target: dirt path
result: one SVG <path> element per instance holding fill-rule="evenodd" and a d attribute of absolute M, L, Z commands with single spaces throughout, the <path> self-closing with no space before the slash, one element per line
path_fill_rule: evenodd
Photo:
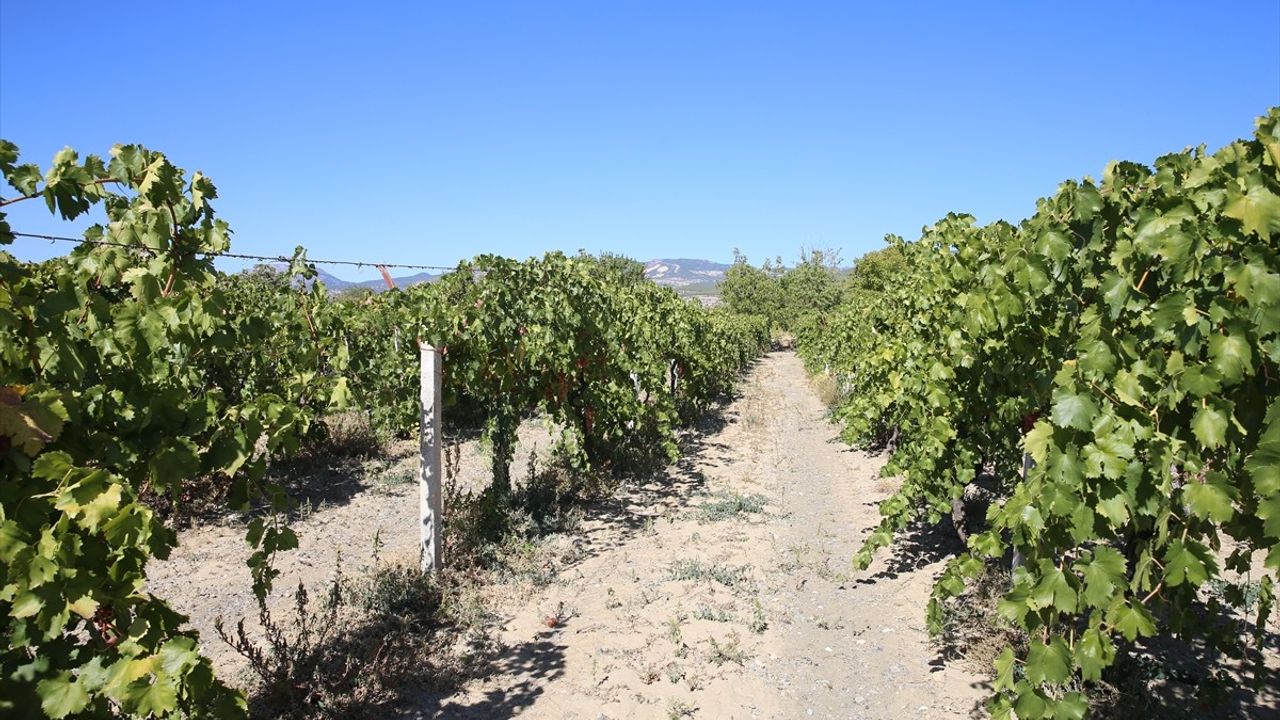
<path fill-rule="evenodd" d="M 410 694 L 401 716 L 408 718 L 765 718 L 969 718 L 984 698 L 983 679 L 954 664 L 941 664 L 923 629 L 925 604 L 942 555 L 927 544 L 908 544 L 864 573 L 853 573 L 849 562 L 862 537 L 878 522 L 877 504 L 892 489 L 878 474 L 883 459 L 855 452 L 839 441 L 796 356 L 776 352 L 763 359 L 743 383 L 741 397 L 687 439 L 685 456 L 662 477 L 588 510 L 580 531 L 548 540 L 555 571 L 549 583 L 495 587 L 489 602 L 499 618 L 489 629 L 501 648 L 485 676 L 451 695 Z M 348 574 L 370 565 L 377 535 L 382 559 L 414 561 L 417 545 L 417 489 L 412 480 L 414 456 L 404 448 L 371 477 L 392 478 L 390 482 L 333 478 L 337 499 L 294 522 L 302 547 L 281 557 L 273 607 L 285 608 L 298 581 L 320 588 L 330 579 L 339 553 Z M 243 662 L 212 633 L 213 618 L 253 615 L 242 527 L 213 525 L 187 530 L 170 561 L 150 567 L 150 587 L 191 617 L 222 676 L 244 683 Z M 477 443 L 464 446 L 460 483 L 480 482 L 487 476 L 487 460 Z M 516 476 L 534 444 L 545 450 L 550 441 L 544 427 L 524 428 Z M 548 628 L 547 616 L 564 618 Z"/>
<path fill-rule="evenodd" d="M 422 697 L 405 717 L 653 718 L 931 718 L 970 717 L 984 697 L 983 678 L 939 661 L 924 632 L 924 607 L 941 558 L 925 550 L 880 560 L 868 572 L 853 574 L 848 563 L 861 538 L 877 521 L 876 505 L 891 489 L 877 474 L 883 460 L 850 450 L 839 442 L 795 355 L 777 352 L 764 359 L 745 383 L 742 396 L 725 411 L 722 425 L 700 435 L 692 452 L 670 471 L 668 480 L 626 495 L 614 512 L 593 513 L 585 524 L 577 562 L 510 610 L 500 636 L 508 650 L 490 677 L 451 697 Z M 545 618 L 558 613 L 568 619 L 549 629 Z"/>

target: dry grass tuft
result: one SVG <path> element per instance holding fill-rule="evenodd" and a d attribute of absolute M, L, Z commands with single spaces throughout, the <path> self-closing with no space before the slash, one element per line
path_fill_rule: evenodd
<path fill-rule="evenodd" d="M 1019 652 L 1026 649 L 1027 639 L 1025 632 L 1012 626 L 996 612 L 997 603 L 1010 585 L 1010 575 L 1006 569 L 989 567 L 982 576 L 971 582 L 963 594 L 946 602 L 943 610 L 942 631 L 934 640 L 945 656 L 962 659 L 975 670 L 990 674 L 995 658 L 1007 647 L 1012 646 Z"/>
<path fill-rule="evenodd" d="M 822 403 L 829 409 L 835 409 L 842 400 L 838 381 L 831 374 L 822 373 L 811 376 L 811 386 Z"/>

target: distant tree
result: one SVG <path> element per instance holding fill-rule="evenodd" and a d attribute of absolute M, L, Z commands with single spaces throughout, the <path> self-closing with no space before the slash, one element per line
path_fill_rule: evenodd
<path fill-rule="evenodd" d="M 886 240 L 891 245 L 879 250 L 869 252 L 856 260 L 853 268 L 846 277 L 844 283 L 846 290 L 863 290 L 881 292 L 904 276 L 907 271 L 906 259 L 901 247 L 901 238 L 887 235 Z"/>
<path fill-rule="evenodd" d="M 780 263 L 765 262 L 761 268 L 750 264 L 745 256 L 735 248 L 734 261 L 718 285 L 721 301 L 726 308 L 733 312 L 759 315 L 768 319 L 771 325 L 779 325 L 782 320 L 784 301 L 783 291 L 780 281 Z"/>
<path fill-rule="evenodd" d="M 604 270 L 625 282 L 632 283 L 638 283 L 645 281 L 645 265 L 641 262 L 621 254 L 605 251 L 593 256 L 581 250 L 579 254 L 579 259 L 588 259 L 599 264 Z"/>
<path fill-rule="evenodd" d="M 784 302 L 779 323 L 785 328 L 790 329 L 805 316 L 829 312 L 839 304 L 842 298 L 841 283 L 838 274 L 839 255 L 837 251 L 812 249 L 807 251 L 802 250 L 800 261 L 796 266 L 788 270 L 779 278 Z"/>
<path fill-rule="evenodd" d="M 260 263 L 246 270 L 236 273 L 228 273 L 219 276 L 218 282 L 222 287 L 230 289 L 242 289 L 253 292 L 283 289 L 290 287 L 290 279 L 288 275 L 272 265 Z"/>
<path fill-rule="evenodd" d="M 286 274 L 277 268 L 271 265 L 263 263 L 258 263 L 251 268 L 238 274 L 243 280 L 253 282 L 258 282 L 271 285 L 282 284 L 287 284 L 287 279 Z"/>
<path fill-rule="evenodd" d="M 731 311 L 758 314 L 767 317 L 772 325 L 783 330 L 794 331 L 800 326 L 828 314 L 850 297 L 882 292 L 907 270 L 903 253 L 897 245 L 868 253 L 856 262 L 853 269 L 847 273 L 840 270 L 840 252 L 829 249 L 802 249 L 798 263 L 789 269 L 779 260 L 767 261 L 759 267 L 751 265 L 745 256 L 735 249 L 734 262 L 719 285 L 722 303 Z"/>
<path fill-rule="evenodd" d="M 360 304 L 365 302 L 377 293 L 371 288 L 366 286 L 357 285 L 353 285 L 338 291 L 333 295 L 334 299 L 341 302 Z"/>

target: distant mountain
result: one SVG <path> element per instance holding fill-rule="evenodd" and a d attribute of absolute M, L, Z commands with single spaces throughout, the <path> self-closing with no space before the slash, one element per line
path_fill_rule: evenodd
<path fill-rule="evenodd" d="M 644 263 L 646 277 L 658 284 L 671 287 L 680 291 L 699 295 L 716 293 L 715 285 L 721 281 L 731 265 L 699 259 L 680 258 L 676 259 L 655 259 Z M 367 288 L 379 293 L 387 288 L 382 278 L 360 281 L 348 281 L 336 276 L 322 268 L 317 268 L 319 278 L 331 293 L 354 288 Z M 404 288 L 438 279 L 441 275 L 423 272 L 412 275 L 392 278 L 398 288 Z M 276 264 L 275 269 L 283 270 L 286 266 Z"/>
<path fill-rule="evenodd" d="M 339 278 L 329 273 L 322 269 L 317 268 L 317 279 L 325 284 L 326 288 L 332 291 L 341 290 L 353 286 L 353 283 Z"/>
<path fill-rule="evenodd" d="M 343 281 L 320 270 L 324 282 L 327 287 L 336 288 L 330 284 L 330 279 L 343 285 L 343 289 L 357 287 L 366 287 L 378 292 L 386 289 L 386 282 L 381 278 L 357 282 L 351 282 Z M 392 279 L 397 288 L 404 289 L 419 284 L 433 281 L 439 278 L 439 274 L 422 272 L 407 276 L 393 276 Z"/>
<path fill-rule="evenodd" d="M 318 267 L 317 272 L 317 279 L 321 281 L 330 292 L 337 292 L 353 288 L 368 288 L 376 292 L 380 292 L 386 289 L 385 281 L 381 278 L 356 282 L 344 280 Z M 423 272 L 412 275 L 392 278 L 398 288 L 404 289 L 421 283 L 435 281 L 440 275 Z M 283 270 L 285 266 L 278 266 L 277 270 Z"/>
<path fill-rule="evenodd" d="M 682 259 L 656 259 L 645 262 L 645 276 L 657 283 L 676 288 L 698 285 L 710 287 L 722 280 L 725 273 L 731 265 L 698 259 Z"/>

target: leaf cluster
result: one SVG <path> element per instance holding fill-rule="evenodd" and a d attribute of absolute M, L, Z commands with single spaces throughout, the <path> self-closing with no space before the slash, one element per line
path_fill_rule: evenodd
<path fill-rule="evenodd" d="M 323 440 L 321 417 L 333 410 L 364 409 L 383 430 L 409 433 L 418 423 L 419 341 L 443 351 L 448 414 L 478 417 L 495 450 L 494 488 L 505 496 L 518 421 L 539 412 L 567 429 L 563 443 L 584 466 L 610 467 L 631 448 L 675 454 L 675 428 L 731 387 L 739 371 L 768 346 L 768 324 L 761 318 L 707 310 L 645 280 L 629 260 L 553 254 L 523 262 L 482 255 L 435 283 L 376 296 L 330 297 L 299 247 L 289 267 L 228 276 L 214 269 L 212 258 L 230 248 L 230 229 L 212 210 L 216 187 L 199 172 L 189 176 L 160 153 L 137 146 L 114 146 L 109 161 L 64 149 L 47 170 L 19 162 L 18 148 L 0 140 L 0 171 L 17 196 L 0 199 L 0 248 L 15 239 L 2 209 L 13 203 L 39 200 L 67 220 L 101 206 L 107 221 L 86 231 L 88 241 L 66 257 L 32 265 L 0 250 L 0 609 L 6 641 L 0 652 L 0 711 L 15 715 L 236 717 L 245 713 L 244 698 L 217 680 L 185 618 L 145 590 L 145 564 L 169 556 L 178 536 L 144 501 L 159 494 L 177 503 L 193 478 L 213 478 L 226 488 L 231 509 L 247 511 L 255 502 L 270 512 L 254 515 L 246 530 L 255 593 L 262 599 L 276 576 L 272 557 L 298 545 L 284 518 L 289 498 L 265 477 L 269 462 Z"/>
<path fill-rule="evenodd" d="M 799 348 L 811 366 L 827 367 L 839 378 L 845 399 L 837 412 L 851 441 L 868 445 L 892 435 L 896 448 L 886 471 L 903 476 L 902 489 L 880 506 L 884 519 L 856 558 L 863 566 L 913 518 L 939 522 L 980 471 L 995 476 L 1002 500 L 989 511 L 989 529 L 970 538 L 968 552 L 951 563 L 938 581 L 930 609 L 931 621 L 989 563 L 1014 555 L 1023 558 L 999 611 L 1033 638 L 1025 655 L 1008 649 L 996 663 L 996 717 L 1080 717 L 1087 709 L 1085 692 L 1135 639 L 1160 633 L 1198 638 L 1231 658 L 1247 653 L 1238 638 L 1250 630 L 1261 644 L 1280 555 L 1280 108 L 1259 119 L 1255 135 L 1208 154 L 1201 148 L 1163 156 L 1151 167 L 1124 162 L 1110 164 L 1101 180 L 1068 181 L 1021 224 L 977 225 L 971 216 L 948 215 L 913 243 L 893 242 L 906 261 L 895 282 L 847 299 L 819 333 L 802 334 Z M 1265 572 L 1248 622 L 1242 592 L 1225 598 L 1198 590 L 1229 572 L 1248 574 L 1255 552 L 1265 556 Z"/>

